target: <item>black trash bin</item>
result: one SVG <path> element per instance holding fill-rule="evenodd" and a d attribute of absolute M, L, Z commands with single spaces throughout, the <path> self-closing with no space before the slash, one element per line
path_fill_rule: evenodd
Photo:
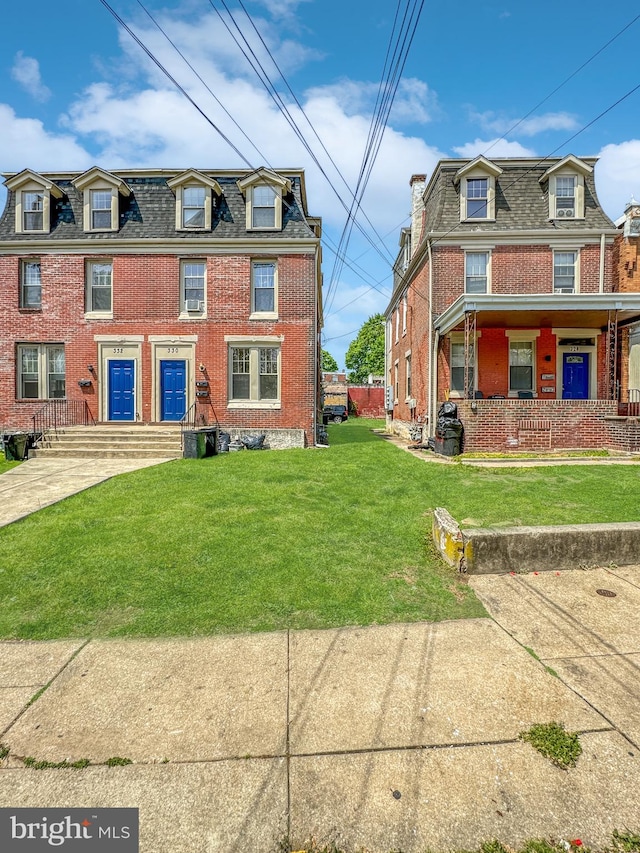
<path fill-rule="evenodd" d="M 442 447 L 441 453 L 446 456 L 458 456 L 462 451 L 462 444 L 463 426 L 461 421 L 457 419 L 452 419 L 444 429 L 441 437 Z"/>
<path fill-rule="evenodd" d="M 217 448 L 218 428 L 215 427 L 185 431 L 183 435 L 183 458 L 199 459 L 211 456 L 217 454 Z"/>
<path fill-rule="evenodd" d="M 29 437 L 27 433 L 16 433 L 5 437 L 4 445 L 5 459 L 8 461 L 24 461 L 27 457 Z"/>

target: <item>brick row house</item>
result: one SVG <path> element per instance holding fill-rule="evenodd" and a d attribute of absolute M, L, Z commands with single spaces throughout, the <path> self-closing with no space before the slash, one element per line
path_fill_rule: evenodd
<path fill-rule="evenodd" d="M 320 403 L 319 336 L 322 320 L 320 258 L 321 220 L 308 214 L 304 176 L 300 169 L 240 171 L 119 170 L 116 174 L 96 167 L 82 174 L 23 172 L 4 175 L 9 197 L 0 224 L 0 426 L 30 430 L 34 415 L 64 400 L 67 413 L 80 408 L 96 423 L 174 425 L 185 418 L 231 430 L 270 431 L 284 446 L 314 444 Z"/>
<path fill-rule="evenodd" d="M 440 160 L 428 182 L 425 175 L 412 176 L 412 224 L 401 232 L 392 297 L 386 312 L 387 421 L 393 432 L 414 436 L 419 425 L 424 438 L 434 435 L 438 408 L 446 399 L 456 402 L 464 428 L 464 449 L 471 451 L 543 450 L 558 448 L 602 448 L 640 451 L 640 425 L 627 406 L 636 392 L 629 385 L 629 347 L 640 340 L 633 327 L 640 319 L 640 279 L 628 274 L 636 258 L 626 246 L 630 239 L 606 216 L 597 198 L 594 179 L 595 158 L 565 158 Z M 640 224 L 640 207 L 629 206 L 626 232 Z"/>

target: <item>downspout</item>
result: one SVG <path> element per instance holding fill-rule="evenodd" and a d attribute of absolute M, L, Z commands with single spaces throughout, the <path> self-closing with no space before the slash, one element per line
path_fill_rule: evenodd
<path fill-rule="evenodd" d="M 432 307 L 433 285 L 433 261 L 431 247 L 431 241 L 427 236 L 427 248 L 429 267 L 428 296 L 428 350 L 429 354 L 428 367 L 428 435 L 433 438 L 435 421 L 434 380 L 433 338 L 434 334 L 432 317 L 433 315 Z M 437 368 L 435 374 L 437 377 Z"/>
<path fill-rule="evenodd" d="M 600 239 L 600 254 L 599 277 L 599 293 L 604 293 L 604 283 L 605 261 L 605 233 L 603 232 Z"/>

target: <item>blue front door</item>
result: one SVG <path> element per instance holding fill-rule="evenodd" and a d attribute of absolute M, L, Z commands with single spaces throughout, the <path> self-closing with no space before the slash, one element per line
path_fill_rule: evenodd
<path fill-rule="evenodd" d="M 589 353 L 563 353 L 563 399 L 588 399 L 589 395 Z"/>
<path fill-rule="evenodd" d="M 108 420 L 113 421 L 135 421 L 135 360 L 124 359 L 109 360 L 108 365 Z"/>
<path fill-rule="evenodd" d="M 162 360 L 160 364 L 161 380 L 161 421 L 180 421 L 186 412 L 186 364 L 184 360 Z"/>

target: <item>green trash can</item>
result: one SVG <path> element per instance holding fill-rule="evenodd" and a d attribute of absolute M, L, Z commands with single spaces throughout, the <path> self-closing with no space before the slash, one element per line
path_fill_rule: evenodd
<path fill-rule="evenodd" d="M 189 431 L 185 431 L 183 437 L 183 458 L 194 459 L 200 459 L 205 457 L 206 453 L 206 436 L 202 431 L 194 430 Z"/>
<path fill-rule="evenodd" d="M 25 433 L 16 433 L 5 437 L 4 446 L 6 461 L 24 461 L 27 457 L 27 452 L 29 436 Z"/>

